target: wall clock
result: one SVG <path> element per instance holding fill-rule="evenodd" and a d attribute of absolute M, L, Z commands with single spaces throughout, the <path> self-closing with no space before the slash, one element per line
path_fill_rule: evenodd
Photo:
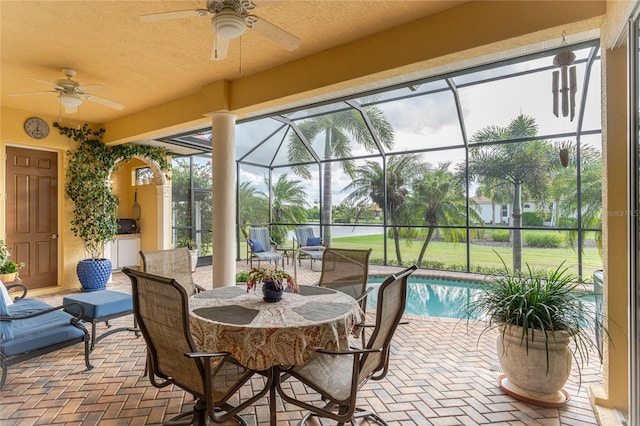
<path fill-rule="evenodd" d="M 47 123 L 42 119 L 37 117 L 33 117 L 25 120 L 24 126 L 26 133 L 31 137 L 35 139 L 42 139 L 48 136 L 49 132 L 49 127 Z"/>

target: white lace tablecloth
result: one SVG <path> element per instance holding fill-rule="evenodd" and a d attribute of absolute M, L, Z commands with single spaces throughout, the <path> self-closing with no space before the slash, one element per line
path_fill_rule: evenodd
<path fill-rule="evenodd" d="M 260 371 L 278 365 L 304 365 L 316 349 L 343 350 L 348 348 L 348 337 L 355 325 L 362 320 L 363 312 L 352 297 L 330 289 L 302 285 L 300 294 L 285 292 L 281 301 L 273 303 L 264 302 L 261 287 L 247 293 L 244 285 L 220 288 L 196 294 L 189 299 L 191 333 L 197 348 L 207 352 L 229 351 L 237 361 L 248 368 Z"/>

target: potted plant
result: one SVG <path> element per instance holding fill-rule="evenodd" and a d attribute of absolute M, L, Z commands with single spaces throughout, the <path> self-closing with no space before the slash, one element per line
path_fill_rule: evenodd
<path fill-rule="evenodd" d="M 578 292 L 579 284 L 576 277 L 568 273 L 564 263 L 554 270 L 547 272 L 534 270 L 527 265 L 526 272 L 515 271 L 510 273 L 503 260 L 504 272 L 494 277 L 480 289 L 480 294 L 462 308 L 467 319 L 476 318 L 487 321 L 482 334 L 490 330 L 497 330 L 497 355 L 504 374 L 499 377 L 500 387 L 507 393 L 518 399 L 541 406 L 556 407 L 566 404 L 570 397 L 563 387 L 569 377 L 573 358 L 579 371 L 589 357 L 589 351 L 598 348 L 594 338 L 594 330 L 599 328 L 608 334 L 603 326 L 601 316 L 596 316 L 594 305 L 584 299 L 585 292 Z"/>
<path fill-rule="evenodd" d="M 185 247 L 189 250 L 191 257 L 192 272 L 193 270 L 194 272 L 198 261 L 199 252 L 196 241 L 191 239 L 187 237 L 179 238 L 176 246 L 179 248 L 181 247 Z"/>
<path fill-rule="evenodd" d="M 236 273 L 236 284 L 245 284 L 247 281 L 249 272 L 247 271 L 241 271 Z"/>
<path fill-rule="evenodd" d="M 73 217 L 71 221 L 71 229 L 75 236 L 80 238 L 88 257 L 79 261 L 77 268 L 77 274 L 84 291 L 90 291 L 104 289 L 111 273 L 111 261 L 103 256 L 105 243 L 114 240 L 117 230 L 117 217 L 118 199 L 111 191 L 110 177 L 118 162 L 132 159 L 135 157 L 148 158 L 158 163 L 161 169 L 166 172 L 170 170 L 166 150 L 158 148 L 129 144 L 110 146 L 106 145 L 101 141 L 105 129 L 93 130 L 86 124 L 79 128 L 64 127 L 54 122 L 53 127 L 58 128 L 61 135 L 65 135 L 79 144 L 67 152 L 68 162 L 66 176 L 65 195 L 74 202 Z"/>
<path fill-rule="evenodd" d="M 16 263 L 10 259 L 11 254 L 4 240 L 0 240 L 0 281 L 6 283 L 13 282 L 18 274 L 20 268 L 25 266 L 24 262 Z"/>
<path fill-rule="evenodd" d="M 300 291 L 299 287 L 291 275 L 284 271 L 275 269 L 259 268 L 254 268 L 249 271 L 246 283 L 247 292 L 253 289 L 254 291 L 258 283 L 262 283 L 262 289 L 265 302 L 276 302 L 281 300 L 285 285 L 291 291 L 297 293 Z"/>

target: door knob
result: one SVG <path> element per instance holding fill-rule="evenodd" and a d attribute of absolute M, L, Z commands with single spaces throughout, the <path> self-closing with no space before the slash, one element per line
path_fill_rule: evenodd
<path fill-rule="evenodd" d="M 55 233 L 51 235 L 50 238 L 51 239 L 55 240 L 56 239 L 58 238 L 58 234 L 55 234 Z"/>

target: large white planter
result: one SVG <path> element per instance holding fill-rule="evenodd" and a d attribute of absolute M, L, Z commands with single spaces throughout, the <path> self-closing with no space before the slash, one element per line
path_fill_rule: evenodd
<path fill-rule="evenodd" d="M 193 272 L 196 270 L 196 265 L 198 260 L 199 254 L 199 249 L 195 249 L 193 250 L 189 250 L 191 258 L 192 273 Z"/>
<path fill-rule="evenodd" d="M 533 337 L 529 332 L 528 351 L 522 338 L 522 327 L 509 326 L 501 330 L 497 338 L 497 354 L 504 373 L 499 379 L 501 388 L 506 392 L 516 398 L 534 404 L 550 407 L 556 407 L 564 405 L 569 399 L 569 395 L 563 388 L 571 373 L 572 355 L 568 347 L 570 338 L 567 332 L 558 332 L 549 334 L 548 348 L 549 358 L 547 365 L 547 350 L 542 332 L 534 329 Z"/>

